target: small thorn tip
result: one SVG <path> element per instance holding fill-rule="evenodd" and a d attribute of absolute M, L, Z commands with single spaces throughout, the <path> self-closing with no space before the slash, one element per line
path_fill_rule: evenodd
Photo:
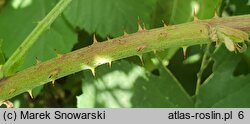
<path fill-rule="evenodd" d="M 215 19 L 220 17 L 218 15 L 217 12 L 217 11 L 215 11 L 213 19 L 214 17 Z"/>
<path fill-rule="evenodd" d="M 184 47 L 182 48 L 183 50 L 184 59 L 188 58 L 187 57 L 187 47 Z"/>
<path fill-rule="evenodd" d="M 29 96 L 33 99 L 34 98 L 32 94 L 32 90 L 28 90 L 27 93 L 28 91 Z"/>
<path fill-rule="evenodd" d="M 167 28 L 167 25 L 163 19 L 162 22 L 165 28 L 166 26 Z"/>
<path fill-rule="evenodd" d="M 98 43 L 98 41 L 97 41 L 95 33 L 93 35 L 93 44 Z"/>
<path fill-rule="evenodd" d="M 142 55 L 139 55 L 140 60 L 143 66 L 144 66 L 144 61 Z"/>
<path fill-rule="evenodd" d="M 138 25 L 138 31 L 142 31 L 143 30 L 140 24 L 140 18 L 138 16 L 138 23 L 137 21 Z"/>
<path fill-rule="evenodd" d="M 42 63 L 41 62 L 36 56 L 36 64 Z"/>
<path fill-rule="evenodd" d="M 108 63 L 110 69 L 112 65 L 112 62 L 110 61 Z"/>
<path fill-rule="evenodd" d="M 112 39 L 108 36 L 107 35 L 107 40 L 110 41 Z"/>
<path fill-rule="evenodd" d="M 195 6 L 193 13 L 194 21 L 199 21 L 199 19 L 197 15 L 197 8 Z"/>
<path fill-rule="evenodd" d="M 51 80 L 53 81 L 51 82 L 54 87 L 55 85 L 55 80 Z"/>
<path fill-rule="evenodd" d="M 8 100 L 5 100 L 5 102 L 4 100 L 2 104 L 6 105 L 7 108 L 13 108 L 14 107 L 13 103 Z M 1 105 L 1 104 L 0 103 L 0 105 Z"/>
<path fill-rule="evenodd" d="M 123 34 L 124 37 L 128 36 L 128 34 L 124 29 L 124 36 Z"/>
<path fill-rule="evenodd" d="M 56 53 L 57 57 L 61 57 L 63 55 L 56 49 L 54 49 L 55 53 Z"/>
<path fill-rule="evenodd" d="M 95 77 L 96 77 L 95 68 L 91 68 L 92 75 Z"/>

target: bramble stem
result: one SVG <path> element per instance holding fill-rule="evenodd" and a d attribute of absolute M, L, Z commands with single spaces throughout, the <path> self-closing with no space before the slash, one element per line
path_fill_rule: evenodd
<path fill-rule="evenodd" d="M 7 100 L 17 95 L 32 89 L 38 86 L 43 85 L 49 82 L 68 75 L 78 72 L 82 70 L 91 69 L 94 73 L 94 69 L 98 66 L 102 64 L 109 63 L 113 61 L 137 55 L 141 55 L 148 52 L 169 48 L 205 44 L 211 43 L 210 36 L 210 28 L 213 28 L 217 26 L 226 26 L 244 31 L 250 34 L 250 15 L 246 15 L 242 16 L 238 16 L 213 19 L 201 21 L 196 21 L 178 25 L 171 26 L 148 30 L 144 30 L 136 32 L 136 33 L 123 36 L 103 42 L 95 43 L 90 46 L 71 52 L 50 60 L 43 62 L 19 72 L 11 76 L 4 78 L 0 80 L 0 101 Z"/>

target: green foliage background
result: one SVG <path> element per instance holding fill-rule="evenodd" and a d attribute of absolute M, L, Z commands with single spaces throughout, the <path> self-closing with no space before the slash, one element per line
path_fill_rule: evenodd
<path fill-rule="evenodd" d="M 196 96 L 194 95 L 196 87 L 197 75 L 200 68 L 201 60 L 205 50 L 205 46 L 191 46 L 188 50 L 186 59 L 184 61 L 181 49 L 175 48 L 158 51 L 157 54 L 150 53 L 143 55 L 145 66 L 141 65 L 140 60 L 136 57 L 127 58 L 122 60 L 113 62 L 112 69 L 105 65 L 97 67 L 97 75 L 94 79 L 90 71 L 83 71 L 57 80 L 55 86 L 49 85 L 38 87 L 32 91 L 36 99 L 31 99 L 26 93 L 13 98 L 15 107 L 77 107 L 81 108 L 90 107 L 190 107 L 250 107 L 250 97 L 249 93 L 250 87 L 250 48 L 246 52 L 242 54 L 229 53 L 222 45 L 216 52 L 211 54 L 212 63 L 205 70 L 202 79 L 202 85 L 200 89 L 200 93 Z M 20 70 L 27 68 L 35 64 L 36 58 L 45 61 L 56 56 L 54 50 L 55 49 L 62 53 L 66 53 L 92 44 L 92 35 L 97 33 L 97 39 L 100 41 L 106 40 L 106 36 L 113 37 L 117 37 L 122 35 L 124 30 L 129 33 L 133 33 L 137 31 L 137 21 L 139 16 L 141 22 L 149 29 L 163 27 L 162 20 L 169 25 L 178 24 L 188 22 L 193 20 L 193 9 L 195 5 L 199 5 L 199 10 L 197 14 L 200 19 L 208 19 L 214 16 L 215 10 L 221 16 L 230 16 L 250 13 L 250 1 L 246 0 L 73 0 L 72 4 L 65 11 L 42 36 L 30 50 Z M 52 8 L 59 0 L 5 0 L 5 4 L 0 5 L 0 27 L 1 53 L 0 59 L 3 64 L 32 30 L 35 26 Z"/>

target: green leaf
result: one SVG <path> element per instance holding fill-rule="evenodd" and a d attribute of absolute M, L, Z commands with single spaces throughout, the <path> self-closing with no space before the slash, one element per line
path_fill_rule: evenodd
<path fill-rule="evenodd" d="M 153 22 L 152 27 L 161 27 L 163 26 L 162 21 L 163 20 L 167 23 L 173 24 L 177 24 L 187 22 L 193 20 L 192 5 L 191 6 L 192 0 L 184 0 L 186 1 L 180 0 L 159 0 L 157 1 L 157 5 L 154 9 L 154 12 L 151 19 L 152 19 L 151 21 Z"/>
<path fill-rule="evenodd" d="M 137 29 L 137 21 L 139 16 L 141 20 L 141 21 L 149 25 L 150 15 L 155 3 L 155 0 L 99 0 L 74 0 L 71 5 L 65 13 L 65 16 L 74 27 L 78 27 L 83 28 L 90 33 L 94 33 L 94 32 L 98 34 L 102 37 L 104 38 L 108 35 L 115 37 L 122 35 L 124 30 L 126 30 L 129 32 L 135 32 Z"/>
<path fill-rule="evenodd" d="M 163 25 L 161 21 L 162 20 L 163 20 L 167 23 L 173 24 L 177 24 L 186 22 L 193 21 L 194 8 L 196 8 L 197 14 L 197 15 L 199 18 L 200 19 L 208 19 L 214 16 L 214 12 L 216 11 L 217 7 L 219 7 L 221 3 L 221 0 L 158 0 L 157 2 L 157 6 L 155 7 L 152 20 L 153 24 L 153 28 L 154 26 L 158 27 Z"/>
<path fill-rule="evenodd" d="M 246 14 L 250 14 L 250 7 L 249 0 L 223 0 L 223 7 L 222 5 L 223 10 L 226 10 L 223 13 L 224 16 L 241 15 Z"/>
<path fill-rule="evenodd" d="M 220 14 L 219 11 L 221 4 L 222 0 L 196 0 L 198 1 L 193 3 L 198 5 L 198 10 L 197 14 L 200 20 L 201 19 L 209 19 L 213 17 L 214 17 L 215 13 L 215 10 L 218 15 Z"/>
<path fill-rule="evenodd" d="M 77 97 L 77 107 L 81 108 L 92 107 L 140 107 L 192 107 L 193 103 L 191 97 L 186 93 L 178 82 L 168 70 L 164 68 L 160 68 L 160 75 L 158 76 L 152 74 L 148 72 L 143 68 L 137 65 L 132 64 L 125 61 L 118 62 L 114 62 L 111 69 L 106 65 L 98 67 L 96 72 L 97 76 L 95 79 L 90 72 L 85 72 L 82 88 L 83 94 Z"/>
<path fill-rule="evenodd" d="M 58 18 L 52 26 L 51 29 L 44 33 L 35 44 L 31 47 L 30 51 L 33 51 L 27 54 L 27 59 L 25 59 L 25 64 L 24 62 L 23 68 L 30 66 L 30 64 L 35 63 L 35 59 L 36 57 L 41 60 L 43 61 L 48 60 L 57 56 L 56 55 L 55 49 L 56 50 L 63 54 L 66 53 L 70 52 L 72 50 L 73 46 L 77 41 L 77 39 L 76 34 L 69 29 L 62 18 Z"/>
<path fill-rule="evenodd" d="M 196 106 L 199 107 L 250 107 L 250 96 L 245 94 L 249 92 L 250 88 L 250 76 L 249 74 L 245 76 L 245 75 L 234 76 L 233 74 L 236 67 L 240 60 L 240 56 L 239 54 L 229 53 L 223 46 L 223 49 L 219 49 L 213 57 L 215 61 L 214 70 L 213 74 L 207 79 L 201 87 L 199 96 L 197 97 L 197 101 Z"/>
<path fill-rule="evenodd" d="M 6 57 L 8 58 L 28 35 L 32 31 L 35 26 L 52 8 L 56 3 L 56 1 L 46 0 L 34 0 L 30 3 L 25 5 L 21 4 L 18 6 L 13 3 L 15 1 L 10 1 L 3 9 L 0 14 L 0 39 L 3 39 L 3 51 Z M 25 56 L 24 62 L 20 70 L 28 67 L 34 64 L 36 57 L 41 60 L 47 60 L 56 56 L 54 50 L 55 49 L 63 53 L 69 52 L 72 48 L 76 41 L 76 36 L 65 23 L 65 22 L 60 16 L 52 25 L 50 29 L 42 35 L 39 39 L 29 51 L 27 56 Z"/>

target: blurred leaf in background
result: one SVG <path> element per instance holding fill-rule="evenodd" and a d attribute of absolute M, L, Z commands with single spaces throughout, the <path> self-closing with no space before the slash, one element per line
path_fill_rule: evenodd
<path fill-rule="evenodd" d="M 47 0 L 8 0 L 0 12 L 0 38 L 3 42 L 2 44 L 3 54 L 8 59 L 15 50 L 33 29 L 41 19 L 45 17 L 48 12 L 53 8 L 57 1 Z M 77 41 L 77 36 L 73 30 L 67 25 L 62 17 L 59 17 L 52 25 L 38 40 L 31 48 L 28 53 L 24 60 L 22 67 L 18 70 L 22 70 L 35 64 L 36 62 L 36 58 L 43 61 L 48 60 L 56 56 L 55 49 L 63 53 L 67 53 L 71 51 L 74 45 Z M 33 93 L 34 97 L 38 96 L 43 86 L 40 86 L 34 89 L 33 88 Z M 24 107 L 29 105 L 22 102 L 20 102 L 20 107 Z M 16 101 L 26 101 L 22 99 L 25 97 L 17 97 Z"/>
<path fill-rule="evenodd" d="M 222 7 L 221 5 L 222 10 L 224 10 L 222 14 L 223 14 L 223 16 L 241 15 L 245 14 L 249 14 L 250 12 L 250 4 L 249 0 L 223 0 Z"/>
<path fill-rule="evenodd" d="M 125 30 L 130 33 L 137 31 L 137 26 L 138 16 L 140 19 L 142 23 L 148 24 L 150 20 L 150 14 L 153 9 L 156 0 L 100 0 L 74 0 L 72 4 L 65 13 L 65 16 L 71 24 L 75 27 L 84 28 L 88 33 L 93 34 L 91 33 L 96 33 L 102 37 L 102 38 L 106 38 L 108 35 L 114 37 L 116 37 L 122 35 L 124 30 Z"/>
<path fill-rule="evenodd" d="M 124 61 L 118 61 L 113 63 L 112 68 L 110 68 L 106 65 L 101 66 L 96 69 L 97 77 L 95 78 L 93 77 L 91 72 L 86 72 L 84 76 L 82 87 L 83 94 L 77 97 L 77 107 L 83 108 L 90 107 L 109 107 L 113 108 L 120 107 L 157 107 L 192 107 L 193 105 L 191 97 L 186 93 L 179 83 L 167 69 L 163 67 L 161 67 L 159 76 L 152 75 L 152 74 L 141 67 L 137 65 Z"/>
<path fill-rule="evenodd" d="M 192 21 L 193 17 L 192 9 L 193 11 L 192 4 L 192 0 L 157 0 L 157 3 L 155 7 L 154 12 L 151 19 L 152 19 L 153 25 L 155 27 L 161 27 L 163 26 L 162 19 L 165 23 L 170 24 L 177 24 L 186 22 L 191 21 Z"/>
<path fill-rule="evenodd" d="M 46 0 L 10 0 L 2 10 L 0 13 L 0 38 L 3 39 L 3 52 L 8 59 L 10 56 L 37 24 L 52 8 L 55 5 L 56 1 Z M 77 40 L 76 35 L 66 24 L 64 20 L 60 16 L 55 22 L 39 39 L 32 47 L 29 51 L 25 59 L 21 70 L 35 64 L 36 57 L 41 60 L 44 61 L 55 57 L 56 55 L 54 51 L 55 49 L 63 53 L 70 52 Z"/>
<path fill-rule="evenodd" d="M 201 107 L 244 107 L 250 107 L 250 97 L 248 93 L 250 89 L 250 75 L 241 75 L 237 76 L 233 75 L 233 73 L 236 67 L 240 60 L 240 54 L 230 53 L 224 46 L 218 50 L 213 56 L 215 63 L 213 70 L 213 74 L 206 80 L 200 90 L 200 93 L 197 99 L 196 107 Z"/>

